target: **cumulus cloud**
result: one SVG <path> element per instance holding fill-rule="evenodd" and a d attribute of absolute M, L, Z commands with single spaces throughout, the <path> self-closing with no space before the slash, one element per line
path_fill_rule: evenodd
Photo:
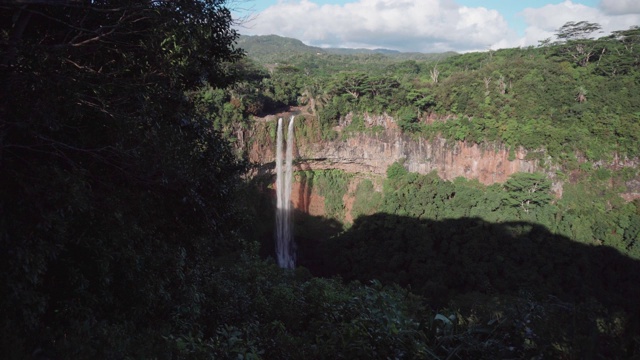
<path fill-rule="evenodd" d="M 639 0 L 603 0 L 598 8 L 591 7 L 575 3 L 569 0 L 557 4 L 552 4 L 537 8 L 527 8 L 520 13 L 524 18 L 527 24 L 524 37 L 521 41 L 521 45 L 535 45 L 540 40 L 548 38 L 554 38 L 557 29 L 569 21 L 585 21 L 597 23 L 602 26 L 602 33 L 592 35 L 595 37 L 603 36 L 615 30 L 623 30 L 640 23 L 640 12 L 632 13 L 631 10 L 640 6 Z M 620 13 L 616 13 L 606 10 L 606 6 L 610 6 L 610 9 L 626 10 Z"/>
<path fill-rule="evenodd" d="M 451 50 L 458 51 L 485 50 L 498 47 L 503 43 L 516 41 L 516 35 L 499 12 L 481 7 L 467 7 L 458 5 L 454 0 L 359 0 L 343 5 L 319 5 L 310 0 L 281 1 L 258 14 L 256 19 L 240 31 L 245 34 L 275 34 L 299 39 L 310 45 L 340 47 L 386 48 L 404 51 L 438 52 Z"/>
<path fill-rule="evenodd" d="M 244 25 L 240 32 L 247 35 L 263 35 L 274 34 L 299 39 L 309 45 L 325 47 L 384 48 L 406 51 L 433 52 L 454 51 L 462 52 L 535 45 L 541 40 L 554 37 L 555 32 L 568 21 L 587 21 L 601 24 L 603 32 L 594 36 L 603 36 L 612 31 L 627 29 L 631 26 L 640 24 L 640 0 L 602 0 L 598 7 L 591 7 L 569 0 L 536 8 L 527 8 L 519 13 L 526 23 L 525 35 L 520 38 L 498 11 L 481 7 L 470 7 L 459 5 L 456 0 L 354 0 L 343 5 L 320 5 L 312 0 L 280 0 L 276 4 L 259 13 L 252 21 Z"/>
<path fill-rule="evenodd" d="M 640 14 L 640 1 L 636 0 L 601 0 L 600 7 L 604 13 L 612 15 Z"/>
<path fill-rule="evenodd" d="M 580 4 L 575 4 L 569 0 L 562 3 L 548 5 L 538 8 L 527 8 L 521 12 L 528 26 L 525 31 L 525 36 L 522 41 L 524 45 L 534 45 L 540 40 L 548 38 L 553 38 L 556 30 L 569 21 L 585 21 L 601 23 L 602 15 L 598 9 Z"/>

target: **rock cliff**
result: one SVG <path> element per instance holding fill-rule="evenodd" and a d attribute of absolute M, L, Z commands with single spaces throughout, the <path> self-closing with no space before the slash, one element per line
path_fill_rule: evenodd
<path fill-rule="evenodd" d="M 350 208 L 354 201 L 351 195 L 362 178 L 384 177 L 389 166 L 398 161 L 402 162 L 409 171 L 424 174 L 436 171 L 440 178 L 450 180 L 460 177 L 475 179 L 486 185 L 505 182 L 513 173 L 544 171 L 552 181 L 552 190 L 558 197 L 562 196 L 563 180 L 557 177 L 556 172 L 561 168 L 547 165 L 543 167 L 538 160 L 528 158 L 526 149 L 518 149 L 511 151 L 502 144 L 479 144 L 462 141 L 448 141 L 444 138 L 424 139 L 402 133 L 393 118 L 387 115 L 365 115 L 364 120 L 367 131 L 343 136 L 352 119 L 352 115 L 347 115 L 335 129 L 338 134 L 337 140 L 327 141 L 313 141 L 303 140 L 295 143 L 294 151 L 295 155 L 294 166 L 296 170 L 314 170 L 339 169 L 352 174 L 361 174 L 353 177 L 343 200 L 345 207 L 345 221 L 351 221 Z M 272 137 L 263 135 L 260 140 L 251 142 L 247 151 L 251 162 L 256 165 L 256 173 L 272 173 L 275 156 L 275 144 Z M 308 214 L 322 216 L 324 212 L 324 199 L 305 184 L 294 184 L 292 200 L 296 209 Z M 626 192 L 619 194 L 628 202 L 640 197 L 640 181 L 637 177 L 626 182 Z M 610 164 L 594 164 L 595 166 L 608 168 L 635 167 L 639 166 L 638 159 L 616 159 Z M 299 113 L 294 112 L 274 115 L 259 120 L 264 124 Z"/>
<path fill-rule="evenodd" d="M 385 115 L 377 116 L 366 115 L 365 120 L 367 127 L 377 126 L 381 131 L 362 133 L 340 140 L 314 142 L 300 145 L 295 148 L 297 170 L 314 169 L 340 169 L 352 173 L 370 173 L 384 175 L 389 165 L 401 160 L 409 171 L 425 174 L 435 170 L 442 179 L 451 180 L 460 176 L 471 179 L 477 179 L 484 184 L 503 182 L 512 174 L 518 172 L 532 172 L 541 170 L 536 160 L 526 160 L 527 152 L 521 149 L 514 152 L 510 158 L 508 149 L 500 145 L 480 145 L 463 141 L 453 142 L 440 138 L 430 140 L 412 137 L 400 132 L 393 118 Z M 249 152 L 250 162 L 258 164 L 267 164 L 274 161 L 273 144 L 254 142 Z M 339 133 L 349 124 L 350 116 L 346 116 L 345 121 L 335 129 Z"/>

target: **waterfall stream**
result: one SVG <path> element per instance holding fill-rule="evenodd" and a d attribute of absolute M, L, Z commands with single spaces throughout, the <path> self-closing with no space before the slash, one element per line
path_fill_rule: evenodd
<path fill-rule="evenodd" d="M 277 127 L 276 172 L 276 191 L 277 197 L 276 220 L 276 252 L 278 265 L 283 268 L 287 268 L 291 269 L 295 267 L 295 245 L 292 232 L 293 230 L 293 225 L 291 217 L 291 197 L 293 173 L 292 169 L 293 153 L 293 135 L 294 117 L 292 116 L 289 122 L 287 134 L 285 159 L 283 159 L 283 119 L 279 117 Z"/>

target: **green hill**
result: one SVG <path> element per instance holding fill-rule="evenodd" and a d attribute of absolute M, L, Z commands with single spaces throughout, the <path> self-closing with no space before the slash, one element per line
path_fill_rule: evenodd
<path fill-rule="evenodd" d="M 262 36 L 240 36 L 237 41 L 237 46 L 245 51 L 247 56 L 260 62 L 267 63 L 272 62 L 281 61 L 296 55 L 307 54 L 323 54 L 327 53 L 323 49 L 306 45 L 301 41 L 296 39 L 283 37 L 275 35 L 266 35 Z"/>
<path fill-rule="evenodd" d="M 379 48 L 375 49 L 355 48 L 323 48 L 306 45 L 301 41 L 293 38 L 283 37 L 276 35 L 259 35 L 253 36 L 241 35 L 237 41 L 237 47 L 242 48 L 246 53 L 248 57 L 260 63 L 264 63 L 285 62 L 304 55 L 354 55 L 358 56 L 369 55 L 384 55 L 384 59 L 405 60 L 411 59 L 418 60 L 435 60 L 442 59 L 455 54 L 454 52 L 440 53 L 401 52 L 396 50 Z"/>

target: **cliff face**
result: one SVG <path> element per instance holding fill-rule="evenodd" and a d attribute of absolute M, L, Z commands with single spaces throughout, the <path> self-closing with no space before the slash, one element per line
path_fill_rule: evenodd
<path fill-rule="evenodd" d="M 511 174 L 518 172 L 533 172 L 539 170 L 537 161 L 525 160 L 526 152 L 521 150 L 515 152 L 509 161 L 509 151 L 503 147 L 491 145 L 482 146 L 464 142 L 449 142 L 444 139 L 426 140 L 412 137 L 401 133 L 392 117 L 384 116 L 365 116 L 365 123 L 368 128 L 376 127 L 381 131 L 362 133 L 344 139 L 295 144 L 294 151 L 294 166 L 296 170 L 314 170 L 339 169 L 352 174 L 362 174 L 368 177 L 384 177 L 388 167 L 397 161 L 401 161 L 409 171 L 425 174 L 435 170 L 442 179 L 451 180 L 460 176 L 471 179 L 476 179 L 485 184 L 489 184 L 506 181 Z M 296 182 L 293 186 L 292 201 L 296 209 L 310 215 L 324 216 L 324 199 L 305 184 Z M 254 141 L 248 150 L 250 162 L 260 166 L 259 171 L 268 173 L 272 171 L 275 158 L 275 141 L 269 137 L 262 137 L 260 141 Z M 349 185 L 349 190 L 344 196 L 343 201 L 345 208 L 344 221 L 352 222 L 351 208 L 354 200 L 352 195 L 362 176 L 354 176 Z M 340 134 L 350 122 L 352 116 L 348 116 L 335 130 Z M 277 121 L 277 117 L 289 118 L 287 113 L 276 116 L 271 116 L 261 121 Z M 557 184 L 554 189 L 559 195 L 562 188 L 561 184 Z"/>
<path fill-rule="evenodd" d="M 552 190 L 558 197 L 562 196 L 563 183 L 555 174 L 559 168 L 542 167 L 537 160 L 528 160 L 526 151 L 520 148 L 510 154 L 508 149 L 501 145 L 493 144 L 485 144 L 481 145 L 459 141 L 454 142 L 439 138 L 428 140 L 410 136 L 400 131 L 393 118 L 385 115 L 377 116 L 364 115 L 365 125 L 370 131 L 356 134 L 345 138 L 338 136 L 338 140 L 295 143 L 294 149 L 294 166 L 296 170 L 314 170 L 339 169 L 352 174 L 363 174 L 352 178 L 348 191 L 343 200 L 345 207 L 345 221 L 351 221 L 351 207 L 353 203 L 351 195 L 362 177 L 385 177 L 387 168 L 397 161 L 401 161 L 409 171 L 425 174 L 435 171 L 442 179 L 451 180 L 460 177 L 475 179 L 486 185 L 505 182 L 513 173 L 544 171 L 552 181 Z M 292 199 L 295 207 L 304 213 L 320 216 L 324 215 L 324 199 L 305 184 L 294 184 Z M 258 165 L 258 172 L 271 173 L 275 159 L 275 141 L 269 136 L 264 137 L 259 141 L 254 141 L 248 150 L 250 162 Z M 626 183 L 627 192 L 620 194 L 627 202 L 640 197 L 640 179 L 635 178 Z M 637 159 L 623 161 L 616 158 L 612 164 L 596 164 L 596 166 L 608 168 L 633 167 L 639 166 Z M 341 135 L 352 119 L 348 115 L 335 130 Z M 285 113 L 260 120 L 264 122 L 277 121 L 278 117 L 288 118 L 292 113 Z"/>
<path fill-rule="evenodd" d="M 509 161 L 509 151 L 502 146 L 494 145 L 480 145 L 463 142 L 449 142 L 444 139 L 424 140 L 401 133 L 392 118 L 388 116 L 366 116 L 365 120 L 368 127 L 377 126 L 383 130 L 373 133 L 361 133 L 343 140 L 325 141 L 296 146 L 295 151 L 298 170 L 315 169 L 339 169 L 352 173 L 370 173 L 384 175 L 388 167 L 396 161 L 402 161 L 409 171 L 425 174 L 435 170 L 442 179 L 451 180 L 460 176 L 471 179 L 478 179 L 483 185 L 506 181 L 511 174 L 518 172 L 532 172 L 540 170 L 536 160 L 525 160 L 526 152 L 522 150 L 515 151 L 515 156 Z M 274 161 L 273 145 L 254 142 L 249 152 L 252 163 L 265 164 Z M 349 116 L 336 130 L 340 132 L 350 122 Z"/>
<path fill-rule="evenodd" d="M 361 172 L 385 174 L 387 167 L 397 161 L 403 161 L 405 166 L 409 171 L 425 174 L 435 170 L 442 179 L 451 180 L 460 176 L 472 179 L 478 179 L 481 183 L 488 184 L 503 182 L 514 172 L 533 172 L 538 169 L 537 162 L 524 159 L 526 154 L 523 150 L 516 152 L 515 159 L 509 160 L 509 152 L 503 148 L 490 146 L 482 148 L 476 144 L 470 144 L 463 142 L 449 143 L 442 138 L 431 141 L 420 139 L 411 139 L 396 132 L 379 136 L 360 135 L 343 141 L 314 144 L 307 148 L 299 149 L 301 164 L 307 164 L 313 168 L 339 168 L 349 172 Z"/>

